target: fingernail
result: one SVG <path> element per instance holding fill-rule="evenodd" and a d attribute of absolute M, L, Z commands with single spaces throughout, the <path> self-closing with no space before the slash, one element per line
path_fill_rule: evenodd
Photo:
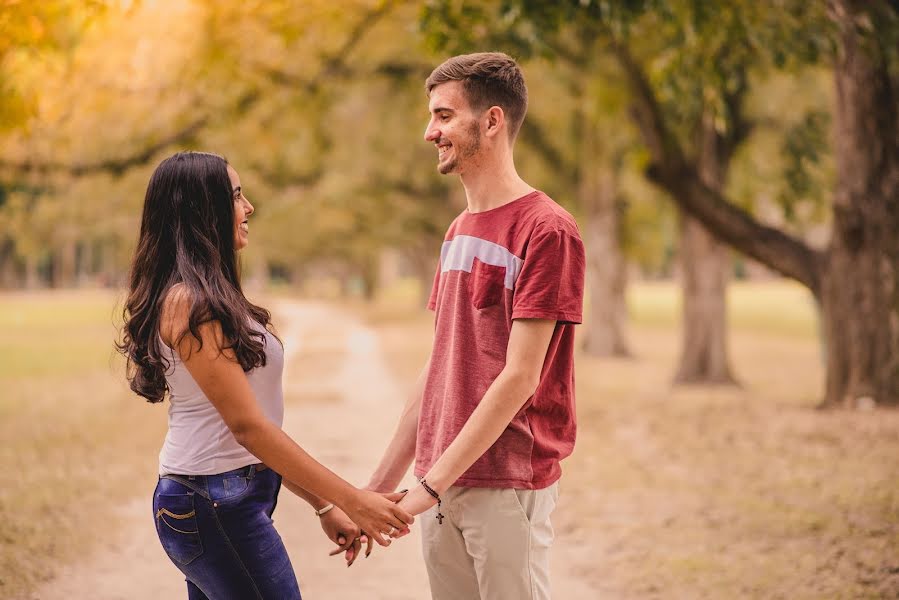
<path fill-rule="evenodd" d="M 400 490 L 399 493 L 407 493 L 409 491 L 408 488 L 406 489 Z"/>

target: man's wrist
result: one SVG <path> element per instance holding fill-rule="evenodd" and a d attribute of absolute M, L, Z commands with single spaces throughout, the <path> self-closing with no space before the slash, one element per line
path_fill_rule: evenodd
<path fill-rule="evenodd" d="M 426 481 L 428 486 L 439 494 L 443 494 L 452 484 L 452 482 L 448 482 L 446 477 L 440 474 L 439 470 L 432 469 L 419 480 L 422 481 Z"/>

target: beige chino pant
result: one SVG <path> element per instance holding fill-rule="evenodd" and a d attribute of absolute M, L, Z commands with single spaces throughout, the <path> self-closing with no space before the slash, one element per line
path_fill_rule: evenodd
<path fill-rule="evenodd" d="M 452 487 L 441 495 L 443 523 L 439 524 L 436 518 L 437 508 L 433 507 L 420 516 L 423 550 L 433 600 L 550 600 L 549 552 L 554 536 L 550 516 L 557 502 L 559 482 L 548 487 L 540 490 Z"/>

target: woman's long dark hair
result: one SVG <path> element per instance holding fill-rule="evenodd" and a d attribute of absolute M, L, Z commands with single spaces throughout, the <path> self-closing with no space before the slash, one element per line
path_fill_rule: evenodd
<path fill-rule="evenodd" d="M 167 391 L 165 372 L 169 365 L 159 334 L 160 318 L 164 302 L 172 287 L 181 283 L 191 303 L 188 332 L 199 340 L 199 325 L 209 321 L 219 321 L 228 345 L 245 371 L 266 364 L 264 333 L 251 326 L 251 320 L 268 329 L 270 325 L 270 312 L 247 301 L 242 291 L 235 247 L 235 208 L 226 160 L 218 155 L 196 152 L 180 152 L 164 160 L 153 173 L 146 192 L 139 238 L 129 276 L 129 291 L 123 312 L 124 322 L 121 342 L 116 343 L 118 350 L 127 357 L 127 374 L 131 389 L 151 402 L 162 402 Z"/>

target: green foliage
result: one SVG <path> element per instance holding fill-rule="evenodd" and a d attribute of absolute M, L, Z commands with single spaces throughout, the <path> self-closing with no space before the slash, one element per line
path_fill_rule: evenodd
<path fill-rule="evenodd" d="M 735 132 L 741 114 L 756 125 L 734 159 L 730 185 L 743 205 L 754 206 L 764 196 L 797 222 L 816 220 L 833 176 L 826 135 L 830 103 L 809 101 L 820 89 L 794 90 L 782 106 L 768 107 L 757 92 L 784 72 L 801 81 L 807 65 L 829 54 L 832 36 L 821 6 L 797 1 L 713 4 L 695 1 L 564 2 L 443 0 L 420 3 L 355 0 L 349 3 L 238 0 L 124 4 L 59 0 L 43 3 L 11 3 L 0 18 L 0 86 L 15 85 L 20 94 L 4 94 L 0 103 L 5 126 L 0 153 L 0 218 L 16 227 L 0 231 L 0 272 L 5 261 L 21 274 L 27 261 L 55 263 L 61 245 L 75 240 L 80 251 L 94 246 L 114 273 L 126 268 L 146 179 L 159 159 L 179 148 L 202 148 L 222 153 L 238 168 L 256 208 L 250 253 L 291 270 L 328 258 L 364 269 L 385 246 L 397 246 L 413 254 L 433 253 L 447 222 L 461 209 L 456 181 L 435 174 L 433 151 L 420 137 L 427 118 L 422 81 L 448 53 L 499 48 L 522 60 L 531 86 L 531 109 L 515 158 L 526 177 L 582 217 L 586 214 L 581 181 L 594 167 L 617 172 L 625 221 L 623 235 L 628 254 L 651 273 L 665 272 L 674 236 L 672 212 L 639 175 L 647 165 L 627 115 L 630 98 L 614 56 L 615 43 L 626 43 L 644 66 L 680 141 L 692 148 L 695 124 L 703 110 L 712 112 L 721 135 Z M 745 107 L 733 101 L 745 93 Z"/>
<path fill-rule="evenodd" d="M 97 15 L 103 12 L 104 4 L 97 0 L 45 0 L 40 2 L 25 2 L 5 1 L 0 12 L 0 134 L 18 126 L 34 113 L 38 99 L 38 91 L 34 89 L 31 66 L 33 62 L 50 60 L 59 53 L 70 52 L 76 47 L 83 32 Z"/>
<path fill-rule="evenodd" d="M 799 123 L 789 128 L 784 134 L 781 150 L 781 154 L 785 164 L 782 172 L 783 188 L 777 199 L 787 219 L 793 221 L 797 218 L 794 200 L 798 198 L 813 200 L 817 206 L 823 204 L 823 197 L 828 187 L 822 181 L 822 164 L 826 158 L 827 138 L 830 127 L 830 115 L 822 111 L 809 111 Z"/>

